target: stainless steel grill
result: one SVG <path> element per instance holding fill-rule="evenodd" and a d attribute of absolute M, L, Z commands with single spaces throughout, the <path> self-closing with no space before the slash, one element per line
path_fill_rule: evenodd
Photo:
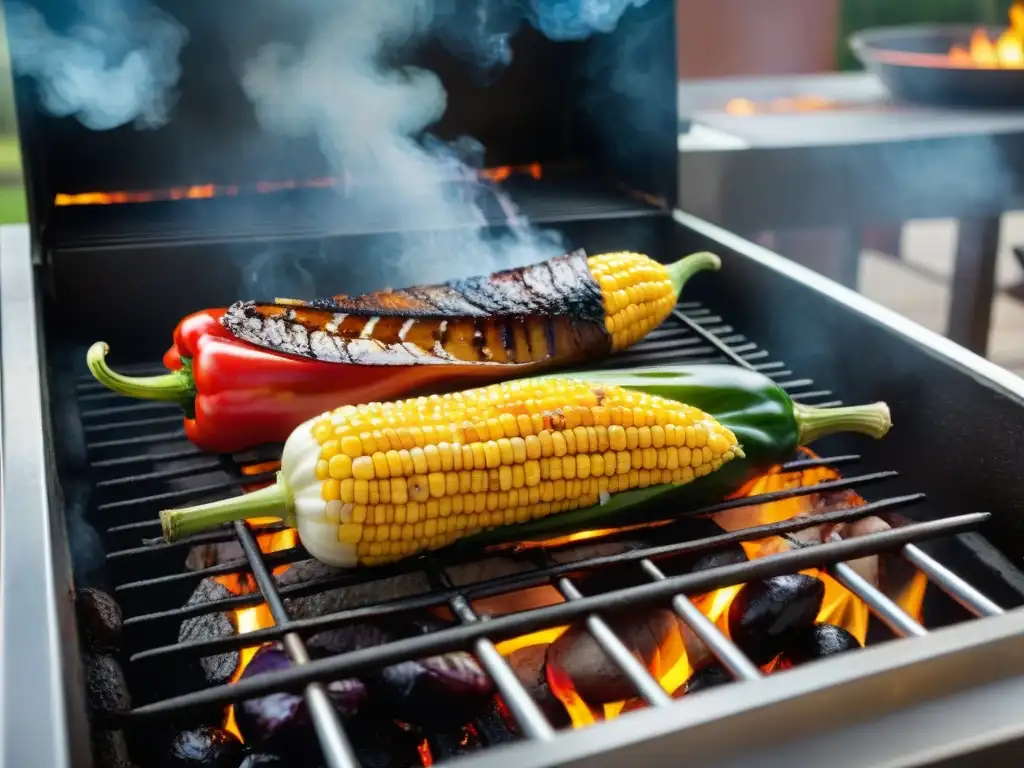
<path fill-rule="evenodd" d="M 989 516 L 980 512 L 906 525 L 887 532 L 793 550 L 783 554 L 680 576 L 666 576 L 658 565 L 675 557 L 713 551 L 740 542 L 787 534 L 824 523 L 847 522 L 888 511 L 909 509 L 926 499 L 922 492 L 878 498 L 867 504 L 703 538 L 629 550 L 620 554 L 559 564 L 546 549 L 502 552 L 530 565 L 524 572 L 455 587 L 445 569 L 457 561 L 443 554 L 307 584 L 279 587 L 270 570 L 309 557 L 301 547 L 263 554 L 255 535 L 281 529 L 276 525 L 255 530 L 243 522 L 175 544 L 146 542 L 161 530 L 155 513 L 161 508 L 240 493 L 244 486 L 272 479 L 272 471 L 243 474 L 243 469 L 273 459 L 279 451 L 273 446 L 228 457 L 209 457 L 190 447 L 170 406 L 123 402 L 84 375 L 75 386 L 99 496 L 96 513 L 108 545 L 108 560 L 117 576 L 116 596 L 126 605 L 147 605 L 147 612 L 129 613 L 124 624 L 131 637 L 145 637 L 152 626 L 179 624 L 184 618 L 267 603 L 276 626 L 232 637 L 139 646 L 130 642 L 132 667 L 178 663 L 275 640 L 282 641 L 293 666 L 289 670 L 155 700 L 146 700 L 146 691 L 136 691 L 140 704 L 107 724 L 126 728 L 200 707 L 221 706 L 280 690 L 303 691 L 328 766 L 359 766 L 358 756 L 322 686 L 326 681 L 380 669 L 389 664 L 455 650 L 471 650 L 493 680 L 522 737 L 529 742 L 556 739 L 555 731 L 496 649 L 495 642 L 572 621 L 581 621 L 653 709 L 670 706 L 672 699 L 620 641 L 600 614 L 622 607 L 671 602 L 674 611 L 703 640 L 738 682 L 763 685 L 761 670 L 685 597 L 750 580 L 821 566 L 867 604 L 872 614 L 898 638 L 927 635 L 925 627 L 843 561 L 897 550 L 941 590 L 976 616 L 1000 615 L 1003 609 L 917 546 L 918 542 L 974 529 Z M 728 324 L 722 315 L 696 302 L 683 302 L 670 320 L 638 347 L 608 362 L 618 367 L 684 360 L 694 363 L 729 362 L 765 372 L 798 401 L 821 405 L 842 403 L 828 390 L 797 374 Z M 459 625 L 326 659 L 312 660 L 302 638 L 356 621 L 398 617 L 442 605 L 450 608 Z M 416 570 L 424 571 L 433 591 L 312 618 L 292 619 L 284 600 L 289 597 L 363 583 Z M 170 586 L 197 583 L 204 577 L 251 573 L 258 591 L 190 606 L 167 605 L 160 592 Z M 835 481 L 730 500 L 684 513 L 692 516 L 834 490 L 866 488 L 897 477 L 895 470 L 850 475 Z M 565 600 L 562 604 L 482 621 L 472 607 L 473 600 L 552 583 Z M 598 570 L 631 564 L 640 569 L 649 583 L 583 596 L 572 579 Z M 181 567 L 188 546 L 233 540 L 240 543 L 245 559 L 190 571 Z M 850 454 L 796 459 L 782 468 L 854 467 L 861 457 Z M 138 374 L 159 371 L 159 365 L 136 368 Z M 433 751 L 447 758 L 445 746 L 434 743 Z"/>

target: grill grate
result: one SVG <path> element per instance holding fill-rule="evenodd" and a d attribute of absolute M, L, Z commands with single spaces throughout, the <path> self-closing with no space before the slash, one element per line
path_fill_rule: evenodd
<path fill-rule="evenodd" d="M 599 615 L 618 608 L 668 603 L 738 681 L 756 681 L 762 672 L 685 597 L 756 579 L 820 566 L 866 603 L 872 613 L 898 636 L 922 636 L 927 630 L 843 561 L 895 550 L 974 616 L 1001 614 L 999 607 L 915 545 L 919 542 L 976 528 L 988 515 L 970 514 L 904 526 L 854 539 L 800 547 L 768 557 L 679 576 L 667 576 L 656 563 L 672 557 L 718 550 L 738 543 L 787 534 L 826 523 L 846 522 L 918 504 L 925 494 L 902 495 L 808 517 L 794 518 L 700 539 L 642 548 L 565 563 L 556 561 L 551 550 L 528 549 L 501 552 L 530 566 L 527 571 L 456 586 L 446 570 L 455 563 L 441 553 L 313 582 L 280 586 L 270 569 L 309 558 L 303 547 L 263 554 L 256 535 L 282 530 L 280 525 L 255 528 L 242 522 L 174 544 L 145 542 L 159 533 L 158 509 L 231 495 L 250 485 L 272 480 L 273 471 L 259 465 L 278 459 L 279 448 L 272 446 L 225 457 L 204 455 L 187 443 L 174 405 L 125 402 L 85 376 L 76 385 L 99 502 L 94 513 L 103 526 L 118 598 L 134 605 L 159 603 L 164 589 L 189 589 L 208 576 L 252 575 L 257 591 L 189 606 L 175 605 L 125 618 L 126 630 L 179 624 L 186 617 L 267 604 L 276 626 L 244 634 L 132 649 L 131 666 L 199 658 L 279 639 L 293 664 L 290 669 L 146 703 L 113 718 L 122 727 L 207 705 L 223 705 L 281 690 L 303 691 L 328 766 L 358 766 L 357 757 L 321 683 L 404 661 L 456 650 L 471 650 L 490 677 L 525 739 L 546 740 L 555 736 L 552 727 L 496 648 L 495 642 L 581 619 L 604 651 L 652 707 L 667 706 L 672 700 Z M 696 363 L 729 362 L 766 373 L 799 402 L 838 406 L 832 392 L 799 378 L 705 306 L 684 301 L 667 322 L 638 347 L 607 362 L 611 368 L 679 361 Z M 433 607 L 447 607 L 457 619 L 454 626 L 325 659 L 312 660 L 302 638 L 346 624 L 418 612 Z M 310 618 L 292 618 L 284 599 L 416 572 L 424 573 L 433 590 Z M 688 513 L 698 515 L 835 490 L 850 490 L 892 479 L 898 472 L 884 471 L 730 500 Z M 566 599 L 564 603 L 482 621 L 472 607 L 473 600 L 551 584 Z M 573 578 L 626 563 L 639 566 L 647 583 L 583 597 Z M 184 551 L 198 543 L 233 542 L 240 544 L 244 558 L 194 570 L 183 570 Z M 783 466 L 783 471 L 856 464 L 858 455 L 798 459 Z M 159 366 L 135 366 L 133 374 L 160 372 Z"/>

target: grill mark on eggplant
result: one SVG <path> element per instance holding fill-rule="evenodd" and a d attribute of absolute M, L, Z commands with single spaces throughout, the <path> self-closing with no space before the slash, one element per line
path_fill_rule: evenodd
<path fill-rule="evenodd" d="M 310 301 L 280 300 L 273 304 L 239 302 L 229 308 L 222 322 L 240 340 L 279 352 L 326 362 L 356 363 L 382 366 L 462 363 L 500 365 L 534 364 L 558 356 L 563 348 L 574 359 L 607 353 L 610 346 L 599 287 L 591 276 L 584 252 L 576 251 L 539 264 L 435 286 L 418 286 L 402 291 L 375 293 L 353 298 L 341 296 Z M 529 323 L 543 323 L 549 353 L 535 360 Z M 405 337 L 417 323 L 445 325 L 445 331 L 428 346 L 421 330 L 413 341 Z M 449 326 L 471 324 L 474 332 L 453 351 Z M 525 334 L 528 359 L 521 362 L 515 334 L 517 325 Z M 568 324 L 563 332 L 558 327 L 563 320 Z"/>

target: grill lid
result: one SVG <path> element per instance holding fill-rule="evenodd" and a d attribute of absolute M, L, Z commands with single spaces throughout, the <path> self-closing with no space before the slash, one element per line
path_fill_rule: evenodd
<path fill-rule="evenodd" d="M 376 4 L 219 0 L 215 3 L 173 3 L 162 0 L 84 0 L 76 5 L 52 0 L 3 0 L 33 222 L 39 230 L 51 222 L 56 205 L 111 200 L 91 193 L 125 192 L 113 201 L 235 196 L 301 187 L 347 185 L 355 174 L 361 183 L 415 183 L 387 155 L 408 152 L 407 140 L 419 142 L 434 158 L 444 153 L 471 166 L 573 166 L 608 176 L 644 193 L 675 202 L 676 109 L 673 0 L 627 0 L 609 5 L 605 16 L 578 28 L 557 19 L 555 3 L 530 3 L 534 17 L 525 22 L 521 3 L 510 0 L 457 0 Z"/>

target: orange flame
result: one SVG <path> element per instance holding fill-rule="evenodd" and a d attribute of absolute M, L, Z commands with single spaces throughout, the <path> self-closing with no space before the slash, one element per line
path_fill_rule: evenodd
<path fill-rule="evenodd" d="M 866 640 L 869 618 L 867 605 L 827 573 L 816 569 L 809 569 L 802 572 L 820 579 L 825 583 L 825 594 L 816 621 L 830 623 L 846 629 L 863 645 Z M 725 530 L 730 531 L 786 520 L 796 516 L 813 514 L 821 496 L 812 494 L 715 514 L 715 521 Z M 574 728 L 582 728 L 644 706 L 639 699 L 607 703 L 599 711 L 592 708 L 577 693 L 570 679 L 560 670 L 548 666 L 548 683 L 552 692 L 563 704 Z M 735 496 L 752 496 L 777 490 L 815 485 L 840 478 L 835 470 L 825 467 L 815 467 L 793 472 L 783 472 L 777 467 L 740 490 Z M 693 603 L 728 636 L 728 609 L 743 585 L 734 585 L 691 597 Z M 914 578 L 896 602 L 913 617 L 919 620 L 928 578 L 917 571 Z M 506 655 L 519 648 L 554 642 L 567 628 L 560 627 L 508 640 L 498 645 L 499 652 Z M 688 679 L 692 671 L 685 653 L 672 667 L 655 675 L 666 692 L 673 693 Z M 779 536 L 741 544 L 748 558 L 767 557 L 790 548 L 789 542 Z M 862 505 L 866 501 L 853 491 L 841 491 L 829 499 L 852 506 Z M 804 449 L 806 457 L 814 458 L 814 453 Z M 763 671 L 771 673 L 770 665 Z"/>
<path fill-rule="evenodd" d="M 968 48 L 957 44 L 951 47 L 948 55 L 951 64 L 958 67 L 989 69 L 1017 69 L 1024 68 L 1024 3 L 1015 0 L 1009 11 L 1010 26 L 999 35 L 995 40 L 991 40 L 985 29 L 978 28 L 973 31 Z"/>
<path fill-rule="evenodd" d="M 274 626 L 275 622 L 266 603 L 255 606 L 239 609 L 233 612 L 238 634 L 241 635 Z M 298 545 L 297 532 L 293 529 L 286 529 L 278 532 L 257 535 L 257 541 L 262 552 L 269 553 L 292 548 Z M 229 574 L 213 578 L 236 594 L 247 594 L 257 591 L 257 586 L 251 574 Z M 240 649 L 240 662 L 231 682 L 236 682 L 240 677 L 260 646 L 253 646 Z M 237 726 L 233 705 L 229 708 L 224 728 L 244 740 Z M 276 518 L 251 519 L 250 524 L 257 530 L 263 525 L 279 523 Z M 259 468 L 264 465 L 248 465 L 240 469 L 243 475 L 258 474 L 267 470 Z M 278 575 L 286 570 L 290 565 L 284 565 L 273 569 L 273 574 Z"/>
<path fill-rule="evenodd" d="M 263 181 L 247 186 L 235 185 L 205 184 L 146 190 L 98 191 L 75 193 L 57 193 L 54 198 L 54 206 L 59 207 L 145 203 L 230 197 L 251 194 L 271 194 L 289 190 L 335 188 L 346 193 L 353 187 L 351 179 L 346 176 L 299 180 L 283 180 Z M 478 173 L 479 178 L 494 183 L 500 183 L 514 176 L 529 176 L 537 181 L 543 177 L 543 166 L 536 162 L 523 165 L 497 167 L 481 169 Z M 457 182 L 466 179 L 453 176 L 452 181 Z"/>

